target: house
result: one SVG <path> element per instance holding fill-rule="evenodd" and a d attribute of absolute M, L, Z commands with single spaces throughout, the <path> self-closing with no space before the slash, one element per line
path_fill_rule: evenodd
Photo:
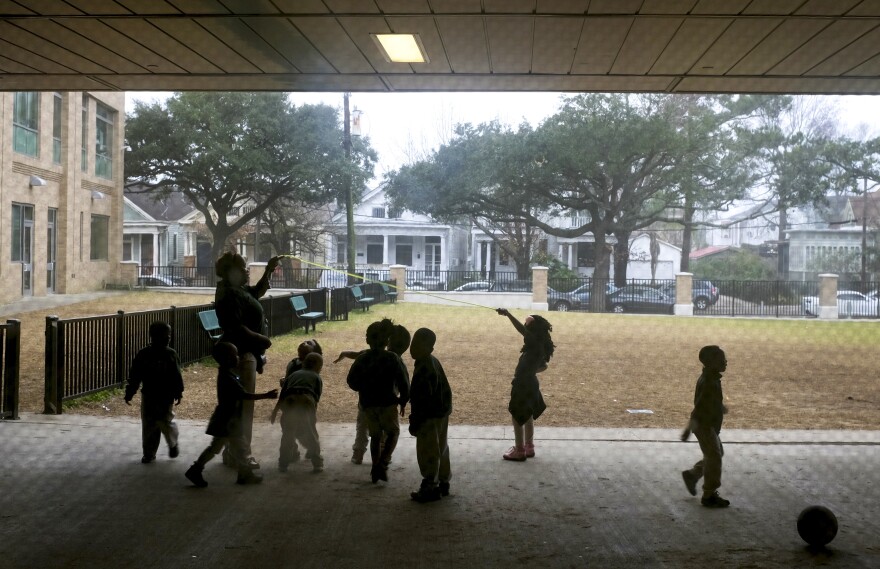
<path fill-rule="evenodd" d="M 468 228 L 455 224 L 439 223 L 427 215 L 389 208 L 383 185 L 366 192 L 354 211 L 356 266 L 358 271 L 368 271 L 385 279 L 389 266 L 396 264 L 404 265 L 414 271 L 423 271 L 425 277 L 436 277 L 442 271 L 467 269 L 468 243 Z M 344 207 L 338 207 L 325 226 L 328 237 L 326 244 L 326 258 L 330 264 L 343 270 L 347 265 L 347 235 L 346 212 Z"/>
<path fill-rule="evenodd" d="M 679 270 L 681 263 L 682 249 L 659 238 L 656 239 L 657 249 L 657 263 L 653 275 L 651 269 L 651 235 L 647 233 L 642 233 L 631 239 L 629 246 L 629 261 L 627 267 L 627 279 L 649 279 L 668 280 L 675 279 L 675 275 Z"/>
<path fill-rule="evenodd" d="M 42 296 L 55 293 L 77 293 L 100 289 L 105 283 L 117 280 L 120 274 L 123 197 L 123 154 L 124 92 L 0 92 L 0 260 L 0 302 L 8 302 L 27 296 Z"/>
<path fill-rule="evenodd" d="M 708 246 L 692 251 L 688 257 L 692 261 L 697 261 L 709 259 L 726 259 L 739 250 L 730 246 Z"/>
<path fill-rule="evenodd" d="M 746 245 L 759 246 L 769 241 L 777 240 L 778 234 L 779 213 L 775 209 L 775 204 L 771 201 L 746 201 L 735 203 L 724 209 L 701 212 L 698 220 L 706 225 L 697 230 L 694 241 L 700 250 L 709 247 L 724 247 L 741 248 Z"/>
<path fill-rule="evenodd" d="M 199 238 L 193 222 L 195 209 L 182 193 L 176 191 L 164 196 L 156 192 L 148 192 L 144 186 L 136 185 L 125 189 L 124 198 L 122 260 L 137 263 L 139 268 L 138 275 L 152 274 L 152 267 L 187 266 L 197 266 L 196 254 L 198 250 Z M 210 241 L 204 240 L 207 245 L 208 258 L 204 259 L 205 264 L 210 265 Z"/>

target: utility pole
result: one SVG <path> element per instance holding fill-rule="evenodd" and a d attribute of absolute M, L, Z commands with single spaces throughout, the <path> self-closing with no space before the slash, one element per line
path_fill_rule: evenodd
<path fill-rule="evenodd" d="M 347 245 L 346 249 L 348 280 L 349 284 L 356 284 L 354 275 L 356 267 L 355 262 L 356 251 L 355 250 L 355 238 L 353 204 L 353 194 L 350 169 L 351 151 L 352 146 L 349 103 L 350 93 L 344 92 L 344 136 L 343 143 L 345 151 L 347 172 L 344 177 L 345 183 L 346 212 L 347 228 Z"/>

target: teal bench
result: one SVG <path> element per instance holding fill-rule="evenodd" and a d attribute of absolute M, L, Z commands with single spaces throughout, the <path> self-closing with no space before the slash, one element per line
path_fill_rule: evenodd
<path fill-rule="evenodd" d="M 353 295 L 355 299 L 361 307 L 363 311 L 369 310 L 369 305 L 376 299 L 372 297 L 365 297 L 360 286 L 355 285 L 351 289 Z"/>
<path fill-rule="evenodd" d="M 395 303 L 398 296 L 398 292 L 396 290 L 392 290 L 390 286 L 387 284 L 382 283 L 381 286 L 385 295 L 391 303 Z"/>
<path fill-rule="evenodd" d="M 211 340 L 215 342 L 219 340 L 223 333 L 218 320 L 215 309 L 213 310 L 202 311 L 198 313 L 198 317 L 203 328 L 208 334 Z"/>
<path fill-rule="evenodd" d="M 295 314 L 298 319 L 305 321 L 306 324 L 305 329 L 306 333 L 309 329 L 310 323 L 313 331 L 316 329 L 316 321 L 325 319 L 325 313 L 317 311 L 308 311 L 308 306 L 303 296 L 294 296 L 290 299 Z"/>

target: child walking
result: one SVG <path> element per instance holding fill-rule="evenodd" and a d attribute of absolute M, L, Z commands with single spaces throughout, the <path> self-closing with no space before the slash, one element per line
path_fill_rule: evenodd
<path fill-rule="evenodd" d="M 416 437 L 416 453 L 422 480 L 420 488 L 411 494 L 412 499 L 421 503 L 439 500 L 443 496 L 449 496 L 451 471 L 447 439 L 448 419 L 452 409 L 452 393 L 442 365 L 432 353 L 436 340 L 436 335 L 431 329 L 421 328 L 415 332 L 409 352 L 415 361 L 410 393 L 411 410 L 409 420 L 409 433 Z"/>
<path fill-rule="evenodd" d="M 278 472 L 287 472 L 288 466 L 291 462 L 297 462 L 300 458 L 297 441 L 306 448 L 306 456 L 311 460 L 314 472 L 321 472 L 323 468 L 323 459 L 321 453 L 318 433 L 316 427 L 316 409 L 322 395 L 323 383 L 320 374 L 324 360 L 317 352 L 311 352 L 303 360 L 301 369 L 290 374 L 286 379 L 277 403 L 272 412 L 270 422 L 274 425 L 278 411 L 282 410 L 281 426 L 282 434 L 278 464 Z"/>
<path fill-rule="evenodd" d="M 390 319 L 382 319 L 381 323 L 385 326 L 390 326 L 390 331 L 386 349 L 396 354 L 400 357 L 409 349 L 411 336 L 408 330 L 400 324 L 392 324 Z M 363 409 L 358 406 L 358 412 L 356 420 L 356 433 L 352 451 L 351 463 L 358 465 L 362 463 L 369 441 L 369 436 Z M 345 358 L 355 359 L 367 350 L 360 351 L 342 351 L 334 361 L 335 364 Z M 380 442 L 384 444 L 384 440 Z"/>
<path fill-rule="evenodd" d="M 506 309 L 500 308 L 497 313 L 507 317 L 524 339 L 523 345 L 512 383 L 510 401 L 507 409 L 511 412 L 515 443 L 503 456 L 504 460 L 522 461 L 535 456 L 534 437 L 534 421 L 543 413 L 546 408 L 537 377 L 537 373 L 544 370 L 553 354 L 555 348 L 550 335 L 552 327 L 546 319 L 537 315 L 529 315 L 522 324 Z"/>
<path fill-rule="evenodd" d="M 409 378 L 408 373 L 399 356 L 385 349 L 388 341 L 388 334 L 380 322 L 374 322 L 367 328 L 366 339 L 370 348 L 356 358 L 349 371 L 347 381 L 350 388 L 359 393 L 359 407 L 363 409 L 370 438 L 370 450 L 372 462 L 371 476 L 373 484 L 379 480 L 388 481 L 387 470 L 399 437 L 398 405 L 402 417 L 409 398 Z"/>
<path fill-rule="evenodd" d="M 150 345 L 140 350 L 132 361 L 124 401 L 131 406 L 131 400 L 140 388 L 141 392 L 142 445 L 143 455 L 140 461 L 145 464 L 154 462 L 160 442 L 160 435 L 164 436 L 169 448 L 169 456 L 174 459 L 179 455 L 178 438 L 178 428 L 174 420 L 173 406 L 181 401 L 184 388 L 179 359 L 176 351 L 169 347 L 171 336 L 171 326 L 164 321 L 154 321 L 149 327 Z"/>
<path fill-rule="evenodd" d="M 245 438 L 242 424 L 243 412 L 243 402 L 265 399 L 275 399 L 279 392 L 275 389 L 259 394 L 251 393 L 245 390 L 238 375 L 232 371 L 239 365 L 238 351 L 235 345 L 227 342 L 218 342 L 213 349 L 213 356 L 219 365 L 217 380 L 217 391 L 218 403 L 209 421 L 206 433 L 214 438 L 184 475 L 197 487 L 207 487 L 207 483 L 202 475 L 205 465 L 227 445 L 229 453 L 238 472 L 237 484 L 253 484 L 262 482 L 262 476 L 253 472 L 253 466 L 247 458 L 249 446 Z"/>
<path fill-rule="evenodd" d="M 721 485 L 723 447 L 719 437 L 724 415 L 728 411 L 723 402 L 721 383 L 722 372 L 726 370 L 727 362 L 725 352 L 717 345 L 708 345 L 700 350 L 698 357 L 703 366 L 703 371 L 696 384 L 693 410 L 688 424 L 681 436 L 681 441 L 687 441 L 692 432 L 697 439 L 704 457 L 690 469 L 682 472 L 682 477 L 689 493 L 695 497 L 697 481 L 703 477 L 703 491 L 701 502 L 704 507 L 717 508 L 729 507 L 730 502 L 720 496 L 717 490 Z"/>
<path fill-rule="evenodd" d="M 289 376 L 296 371 L 303 369 L 303 362 L 307 355 L 314 352 L 322 356 L 324 352 L 316 339 L 302 341 L 298 346 L 297 351 L 297 356 L 288 363 L 285 373 L 285 377 L 281 379 L 281 386 L 283 386 L 288 376 Z"/>

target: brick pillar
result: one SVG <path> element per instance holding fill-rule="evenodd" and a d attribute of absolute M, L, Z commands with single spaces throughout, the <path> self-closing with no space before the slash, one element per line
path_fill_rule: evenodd
<path fill-rule="evenodd" d="M 536 266 L 532 268 L 532 309 L 539 310 L 549 310 L 547 298 L 548 276 L 548 267 L 544 266 Z"/>
<path fill-rule="evenodd" d="M 692 287 L 693 273 L 681 272 L 676 274 L 675 299 L 674 310 L 674 314 L 678 316 L 693 316 L 693 304 Z"/>
<path fill-rule="evenodd" d="M 837 300 L 838 278 L 838 274 L 819 274 L 819 312 L 818 317 L 822 319 L 836 319 L 839 317 Z"/>
<path fill-rule="evenodd" d="M 119 284 L 126 284 L 133 287 L 138 284 L 138 263 L 135 261 L 122 261 L 119 265 Z"/>
<path fill-rule="evenodd" d="M 398 293 L 397 300 L 402 302 L 405 298 L 406 282 L 406 266 L 398 264 L 389 266 L 390 279 L 394 281 Z"/>

